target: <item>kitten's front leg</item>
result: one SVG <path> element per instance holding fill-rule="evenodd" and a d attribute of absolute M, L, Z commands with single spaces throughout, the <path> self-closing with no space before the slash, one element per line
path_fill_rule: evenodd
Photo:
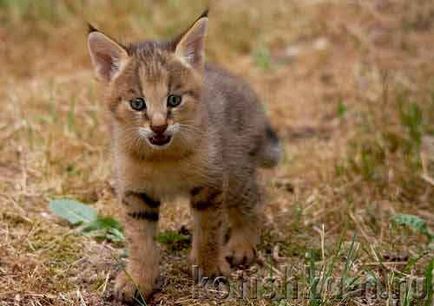
<path fill-rule="evenodd" d="M 146 300 L 151 294 L 155 287 L 159 272 L 159 256 L 155 238 L 159 216 L 159 211 L 160 201 L 153 199 L 145 193 L 139 192 L 127 191 L 122 194 L 122 202 L 124 218 L 124 228 L 128 244 L 129 260 L 125 271 L 120 272 L 116 280 L 115 290 L 117 298 L 126 302 L 134 302 Z"/>
<path fill-rule="evenodd" d="M 191 257 L 192 262 L 198 265 L 200 270 L 200 275 L 212 277 L 229 274 L 230 270 L 229 264 L 224 258 L 222 250 L 223 242 L 223 222 L 224 214 L 222 199 L 222 193 L 220 190 L 208 187 L 196 187 L 191 192 L 191 204 L 193 219 L 193 237 Z"/>

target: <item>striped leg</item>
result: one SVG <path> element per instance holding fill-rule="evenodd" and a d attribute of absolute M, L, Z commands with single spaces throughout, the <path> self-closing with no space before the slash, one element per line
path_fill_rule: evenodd
<path fill-rule="evenodd" d="M 203 276 L 215 276 L 228 274 L 230 269 L 228 264 L 224 258 L 222 251 L 223 239 L 223 212 L 222 194 L 220 190 L 207 187 L 196 187 L 191 192 L 191 204 L 193 219 L 193 237 L 191 259 L 194 264 L 197 264 Z"/>
<path fill-rule="evenodd" d="M 123 193 L 122 199 L 124 219 L 124 228 L 128 244 L 129 256 L 129 261 L 126 270 L 118 275 L 115 288 L 118 299 L 128 302 L 145 299 L 150 296 L 155 286 L 156 281 L 159 274 L 159 258 L 158 249 L 156 245 L 155 238 L 159 216 L 159 211 L 160 201 L 153 199 L 145 193 L 129 191 Z"/>

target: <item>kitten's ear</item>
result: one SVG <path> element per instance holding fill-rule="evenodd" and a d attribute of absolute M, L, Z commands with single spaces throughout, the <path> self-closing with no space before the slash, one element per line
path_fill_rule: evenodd
<path fill-rule="evenodd" d="M 208 20 L 208 11 L 205 11 L 186 32 L 179 37 L 176 41 L 175 54 L 180 58 L 186 63 L 192 67 L 198 69 L 202 69 L 204 65 L 205 59 L 205 39 L 207 30 Z"/>
<path fill-rule="evenodd" d="M 124 47 L 119 44 L 104 34 L 98 31 L 93 27 L 89 25 L 88 43 L 88 47 L 91 59 L 92 62 L 97 75 L 101 80 L 108 82 L 112 80 L 125 64 L 128 59 L 128 54 Z"/>

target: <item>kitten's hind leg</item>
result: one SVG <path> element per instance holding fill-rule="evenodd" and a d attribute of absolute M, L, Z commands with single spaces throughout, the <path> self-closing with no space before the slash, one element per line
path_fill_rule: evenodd
<path fill-rule="evenodd" d="M 261 204 L 260 192 L 255 179 L 254 175 L 247 178 L 243 181 L 238 179 L 228 184 L 228 188 L 225 200 L 230 229 L 229 239 L 225 247 L 226 260 L 233 266 L 248 266 L 255 260 L 256 254 L 256 247 L 259 242 L 261 219 L 259 211 Z"/>
<path fill-rule="evenodd" d="M 198 265 L 201 276 L 214 277 L 222 275 L 227 275 L 230 271 L 230 267 L 224 258 L 223 247 L 223 232 L 224 210 L 222 199 L 222 194 L 221 190 L 209 187 L 196 187 L 191 192 L 191 207 L 193 219 L 193 238 L 191 256 L 192 263 Z"/>

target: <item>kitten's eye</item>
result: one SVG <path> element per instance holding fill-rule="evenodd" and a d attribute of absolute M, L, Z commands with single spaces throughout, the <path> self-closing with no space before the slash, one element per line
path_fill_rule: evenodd
<path fill-rule="evenodd" d="M 146 109 L 146 104 L 143 98 L 137 97 L 139 98 L 135 98 L 131 100 L 130 101 L 130 105 L 133 110 L 137 111 L 141 111 L 145 109 Z"/>
<path fill-rule="evenodd" d="M 176 95 L 169 95 L 167 99 L 167 106 L 170 107 L 176 107 L 180 105 L 182 101 L 182 96 Z"/>

